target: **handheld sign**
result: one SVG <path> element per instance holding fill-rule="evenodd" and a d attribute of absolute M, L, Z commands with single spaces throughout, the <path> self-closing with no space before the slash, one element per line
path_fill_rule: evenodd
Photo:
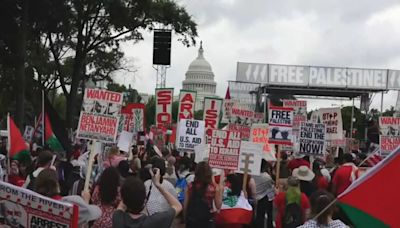
<path fill-rule="evenodd" d="M 325 126 L 326 125 L 322 124 L 307 122 L 301 122 L 300 126 L 299 149 L 299 154 L 315 155 L 317 156 L 324 155 L 325 149 L 325 139 L 326 131 Z"/>
<path fill-rule="evenodd" d="M 202 144 L 204 139 L 204 121 L 195 120 L 183 119 L 179 122 L 178 132 L 178 136 L 176 139 L 176 144 L 178 149 L 188 150 L 192 150 L 193 151 L 196 145 Z"/>
<path fill-rule="evenodd" d="M 174 89 L 172 88 L 158 88 L 160 89 L 156 89 L 155 93 L 156 101 L 156 111 L 155 120 L 156 126 L 160 128 L 165 126 L 166 125 L 170 125 L 172 122 L 172 113 L 173 93 Z"/>
<path fill-rule="evenodd" d="M 275 151 L 273 145 L 270 145 L 268 137 L 269 133 L 269 125 L 267 124 L 253 124 L 251 128 L 250 135 L 250 142 L 257 143 L 261 144 L 263 149 L 264 154 L 264 158 L 268 161 L 276 161 Z"/>
<path fill-rule="evenodd" d="M 192 91 L 182 90 L 180 92 L 179 98 L 178 117 L 178 122 L 183 119 L 193 119 L 194 117 L 195 105 L 196 95 L 196 91 Z"/>
<path fill-rule="evenodd" d="M 248 174 L 258 176 L 260 175 L 261 163 L 263 156 L 263 145 L 259 143 L 254 143 L 246 141 L 241 141 L 240 156 L 239 164 L 238 169 L 236 172 L 241 173 L 245 173 L 246 169 L 248 173 Z M 247 168 L 246 165 L 246 158 L 248 159 L 247 162 Z"/>
<path fill-rule="evenodd" d="M 318 113 L 320 122 L 325 124 L 326 128 L 326 140 L 342 140 L 343 138 L 343 129 L 342 120 L 341 109 L 339 108 L 321 108 L 323 109 L 319 109 Z"/>
<path fill-rule="evenodd" d="M 206 143 L 210 143 L 209 140 L 212 136 L 211 137 L 213 128 L 214 129 L 218 129 L 219 122 L 222 103 L 222 99 L 218 98 L 205 97 L 204 100 L 204 110 L 203 119 L 205 122 Z"/>
<path fill-rule="evenodd" d="M 273 144 L 284 145 L 292 145 L 292 138 L 293 114 L 293 108 L 281 107 L 270 106 L 269 109 L 269 143 Z"/>
<path fill-rule="evenodd" d="M 380 117 L 379 119 L 380 135 L 380 148 L 382 155 L 386 156 L 387 155 L 392 151 L 396 149 L 400 144 L 400 117 Z"/>
<path fill-rule="evenodd" d="M 236 170 L 238 167 L 240 151 L 240 146 L 241 142 L 240 133 L 220 130 L 212 130 L 212 136 L 210 145 L 209 158 L 209 165 L 214 168 L 217 168 L 231 170 Z"/>

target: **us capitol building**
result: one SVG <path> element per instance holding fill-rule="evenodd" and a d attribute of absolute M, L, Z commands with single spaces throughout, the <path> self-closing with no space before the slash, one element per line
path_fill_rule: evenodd
<path fill-rule="evenodd" d="M 214 74 L 212 70 L 211 66 L 208 61 L 204 57 L 204 52 L 201 41 L 197 58 L 191 62 L 185 75 L 186 77 L 184 81 L 182 82 L 182 86 L 183 90 L 189 90 L 197 92 L 196 99 L 195 110 L 197 111 L 203 109 L 204 101 L 204 97 L 218 97 L 215 95 L 216 91 L 216 83 L 214 80 Z"/>

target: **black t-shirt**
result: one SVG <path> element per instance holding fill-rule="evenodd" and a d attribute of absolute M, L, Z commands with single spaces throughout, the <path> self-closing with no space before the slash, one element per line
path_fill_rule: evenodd
<path fill-rule="evenodd" d="M 171 207 L 168 211 L 156 213 L 150 216 L 144 215 L 136 219 L 132 218 L 129 213 L 120 210 L 116 210 L 113 215 L 113 228 L 170 228 L 172 224 L 173 220 L 175 216 L 175 210 Z"/>

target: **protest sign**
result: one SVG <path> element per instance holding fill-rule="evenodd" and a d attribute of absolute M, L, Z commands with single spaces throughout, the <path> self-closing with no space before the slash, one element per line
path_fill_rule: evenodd
<path fill-rule="evenodd" d="M 400 144 L 400 117 L 380 117 L 379 119 L 380 135 L 380 146 L 381 154 L 384 156 L 388 155 L 391 151 L 395 150 Z"/>
<path fill-rule="evenodd" d="M 211 140 L 209 154 L 209 165 L 214 168 L 226 169 L 233 170 L 237 170 L 238 166 L 240 151 L 240 141 L 241 143 L 240 133 L 221 130 L 212 130 Z"/>
<path fill-rule="evenodd" d="M 151 132 L 153 142 L 158 148 L 163 149 L 166 144 L 166 129 L 164 128 L 159 128 L 155 126 L 152 126 L 150 129 L 150 134 Z"/>
<path fill-rule="evenodd" d="M 231 112 L 232 108 L 235 103 L 235 100 L 231 99 L 224 99 L 223 104 L 223 114 L 222 119 L 222 123 L 230 123 L 231 121 Z"/>
<path fill-rule="evenodd" d="M 178 135 L 176 143 L 177 148 L 180 149 L 187 150 L 191 150 L 193 151 L 195 146 L 203 143 L 204 137 L 204 121 L 195 120 L 183 119 L 179 122 L 178 133 Z"/>
<path fill-rule="evenodd" d="M 54 200 L 29 190 L 19 187 L 0 181 L 0 227 L 21 227 L 28 228 L 49 227 L 78 228 L 78 206 L 58 200 Z"/>
<path fill-rule="evenodd" d="M 156 126 L 161 127 L 168 125 L 172 123 L 172 113 L 173 93 L 174 89 L 172 88 L 159 88 L 155 90 L 156 104 L 156 109 L 155 120 Z"/>
<path fill-rule="evenodd" d="M 195 106 L 196 96 L 196 92 L 194 91 L 181 90 L 180 93 L 179 98 L 178 117 L 177 119 L 179 124 L 181 119 L 193 119 L 194 117 Z"/>
<path fill-rule="evenodd" d="M 27 125 L 25 128 L 24 132 L 23 137 L 25 140 L 25 141 L 30 142 L 32 141 L 35 128 L 32 126 Z"/>
<path fill-rule="evenodd" d="M 204 161 L 208 161 L 209 156 L 209 152 L 210 144 L 199 144 L 194 147 L 195 157 L 195 163 L 198 163 Z"/>
<path fill-rule="evenodd" d="M 245 105 L 243 105 L 237 101 L 238 102 L 235 102 L 231 109 L 231 119 L 230 123 L 240 124 L 245 125 L 249 125 L 249 127 L 252 123 L 254 118 L 255 112 L 247 106 Z"/>
<path fill-rule="evenodd" d="M 86 88 L 85 91 L 80 117 L 77 132 L 77 138 L 98 140 L 107 143 L 114 143 L 118 132 L 118 127 L 122 102 L 122 93 L 114 92 L 100 89 Z"/>
<path fill-rule="evenodd" d="M 293 131 L 298 131 L 300 127 L 300 122 L 306 122 L 307 120 L 307 101 L 303 100 L 288 100 L 284 99 L 283 102 L 283 107 L 289 107 L 293 108 L 294 112 Z"/>
<path fill-rule="evenodd" d="M 292 145 L 292 133 L 293 117 L 293 108 L 282 107 L 270 106 L 269 109 L 269 133 L 268 131 L 269 137 L 269 143 L 273 144 L 284 145 Z"/>
<path fill-rule="evenodd" d="M 253 124 L 251 128 L 250 135 L 250 142 L 257 143 L 261 144 L 262 146 L 263 152 L 265 153 L 264 158 L 268 161 L 276 161 L 275 152 L 273 145 L 270 145 L 269 142 L 268 138 L 269 132 L 269 128 L 268 124 Z"/>
<path fill-rule="evenodd" d="M 205 121 L 205 125 L 206 143 L 209 143 L 209 140 L 206 138 L 211 138 L 212 130 L 214 129 L 218 129 L 219 122 L 222 102 L 222 99 L 218 98 L 205 97 L 204 100 L 204 109 L 203 120 Z"/>
<path fill-rule="evenodd" d="M 326 132 L 325 125 L 323 124 L 307 122 L 301 122 L 300 128 L 299 143 L 299 153 L 302 154 L 321 156 L 325 154 L 325 140 Z"/>
<path fill-rule="evenodd" d="M 263 145 L 259 143 L 248 142 L 246 141 L 241 141 L 240 154 L 238 170 L 237 168 L 236 172 L 240 173 L 244 173 L 245 161 L 246 155 L 250 156 L 249 157 L 248 166 L 248 174 L 253 175 L 259 176 L 260 174 L 261 165 L 261 161 L 263 157 Z"/>
<path fill-rule="evenodd" d="M 123 131 L 122 131 L 119 138 L 117 146 L 118 146 L 119 150 L 126 152 L 129 152 L 131 147 L 132 141 L 134 134 L 133 132 Z"/>
<path fill-rule="evenodd" d="M 128 104 L 124 107 L 121 110 L 121 112 L 124 117 L 124 130 L 130 132 L 135 132 L 144 131 L 145 121 L 145 104 L 137 103 L 131 103 L 133 104 Z"/>
<path fill-rule="evenodd" d="M 250 130 L 251 128 L 249 126 L 245 125 L 229 123 L 228 125 L 228 129 L 227 130 L 234 132 L 239 132 L 241 135 L 242 140 L 249 140 L 250 136 Z"/>
<path fill-rule="evenodd" d="M 319 119 L 326 127 L 326 140 L 338 140 L 343 139 L 343 131 L 342 120 L 341 109 L 339 108 L 320 108 L 318 112 Z"/>

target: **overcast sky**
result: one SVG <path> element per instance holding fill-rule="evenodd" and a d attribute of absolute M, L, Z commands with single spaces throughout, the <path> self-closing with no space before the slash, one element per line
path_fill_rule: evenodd
<path fill-rule="evenodd" d="M 185 6 L 198 24 L 198 41 L 203 40 L 205 58 L 211 63 L 217 84 L 217 95 L 224 96 L 227 85 L 227 80 L 235 80 L 236 74 L 236 65 L 237 61 L 248 62 L 294 64 L 326 66 L 334 66 L 400 69 L 400 2 L 392 0 L 370 0 L 360 1 L 338 0 L 230 0 L 187 0 L 178 2 Z M 140 92 L 153 94 L 156 83 L 156 73 L 152 66 L 152 34 L 145 33 L 145 40 L 135 44 L 128 42 L 123 45 L 123 49 L 127 58 L 133 60 L 135 65 L 138 69 L 134 77 L 131 73 L 118 76 L 119 83 L 130 83 Z M 167 87 L 174 87 L 176 95 L 182 86 L 189 63 L 196 58 L 198 47 L 185 48 L 174 36 L 172 41 L 171 66 L 167 72 Z M 351 102 L 309 100 L 309 110 L 318 107 L 347 105 Z M 384 109 L 396 103 L 397 92 L 390 92 L 384 96 Z M 380 108 L 381 95 L 375 95 L 372 103 L 373 107 Z"/>

